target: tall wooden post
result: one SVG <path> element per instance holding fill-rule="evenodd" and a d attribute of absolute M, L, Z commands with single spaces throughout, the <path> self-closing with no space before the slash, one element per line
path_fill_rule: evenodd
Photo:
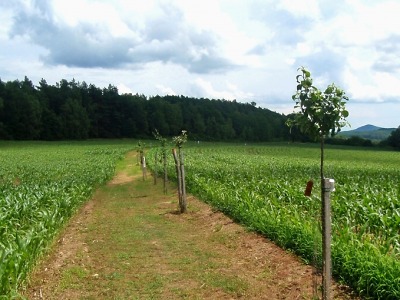
<path fill-rule="evenodd" d="M 180 167 L 181 187 L 181 193 L 182 191 L 181 198 L 181 213 L 186 213 L 187 211 L 186 191 L 185 177 L 184 162 L 184 155 L 182 150 L 180 146 L 178 150 L 179 152 Z"/>
<path fill-rule="evenodd" d="M 331 300 L 331 279 L 332 273 L 331 269 L 332 265 L 331 258 L 331 206 L 330 195 L 334 190 L 334 179 L 325 178 L 321 180 L 322 187 L 323 201 L 322 205 L 323 215 L 322 223 L 323 233 L 322 239 L 323 253 L 323 263 L 322 267 L 323 277 L 323 300 Z"/>
<path fill-rule="evenodd" d="M 179 200 L 180 212 L 184 214 L 187 210 L 186 199 L 185 182 L 184 159 L 183 155 L 182 146 L 187 140 L 186 130 L 182 130 L 181 136 L 173 137 L 173 140 L 178 148 L 178 156 L 175 149 L 172 150 L 174 156 L 177 172 L 178 178 L 179 196 Z"/>
<path fill-rule="evenodd" d="M 167 194 L 167 184 L 168 180 L 167 169 L 167 152 L 165 148 L 164 147 L 162 151 L 163 155 L 163 163 L 164 175 L 163 186 L 164 194 Z"/>
<path fill-rule="evenodd" d="M 182 210 L 182 196 L 181 175 L 180 162 L 175 148 L 171 150 L 174 158 L 176 171 L 177 175 L 178 187 L 178 198 L 180 210 Z"/>
<path fill-rule="evenodd" d="M 155 185 L 157 184 L 158 170 L 158 153 L 156 150 L 154 157 L 154 184 Z"/>
<path fill-rule="evenodd" d="M 187 211 L 186 196 L 185 184 L 185 180 L 184 175 L 185 177 L 184 165 L 183 154 L 180 148 L 179 147 L 179 152 L 177 155 L 176 149 L 172 149 L 172 151 L 174 158 L 178 181 L 178 195 L 180 212 L 182 213 L 186 213 Z"/>

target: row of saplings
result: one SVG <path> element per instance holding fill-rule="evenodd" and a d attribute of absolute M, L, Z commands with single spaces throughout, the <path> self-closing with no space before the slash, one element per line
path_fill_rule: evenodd
<path fill-rule="evenodd" d="M 181 135 L 173 137 L 173 141 L 178 150 L 175 148 L 172 149 L 172 153 L 174 158 L 178 185 L 179 208 L 181 213 L 186 213 L 187 211 L 186 189 L 185 182 L 184 155 L 182 148 L 183 144 L 187 141 L 187 132 L 184 130 L 182 130 Z M 159 167 L 158 164 L 161 163 L 163 167 L 163 186 L 164 194 L 168 193 L 167 192 L 167 161 L 167 139 L 161 136 L 157 130 L 155 130 L 154 135 L 156 139 L 160 142 L 161 147 L 161 151 L 155 151 L 154 164 L 154 184 L 157 184 L 157 180 Z M 140 140 L 138 143 L 138 164 L 140 161 L 141 169 L 142 167 L 143 180 L 145 180 L 147 176 L 146 158 L 144 154 L 144 150 L 145 146 Z"/>
<path fill-rule="evenodd" d="M 331 299 L 330 291 L 331 283 L 331 229 L 330 204 L 329 193 L 334 190 L 333 181 L 324 177 L 324 141 L 329 136 L 333 136 L 339 132 L 342 128 L 348 124 L 346 120 L 349 114 L 345 107 L 346 102 L 348 98 L 345 94 L 345 92 L 334 84 L 329 85 L 323 92 L 314 86 L 310 72 L 303 67 L 299 68 L 300 74 L 296 76 L 297 87 L 296 92 L 292 97 L 295 104 L 295 110 L 287 122 L 287 126 L 291 127 L 297 127 L 302 133 L 306 134 L 313 139 L 320 141 L 321 155 L 320 175 L 321 183 L 321 212 L 323 261 L 322 268 L 322 296 L 324 300 Z M 187 140 L 186 131 L 182 131 L 180 135 L 173 138 L 178 151 L 172 150 L 175 162 L 178 181 L 178 188 L 180 212 L 183 213 L 187 211 L 185 184 L 184 159 L 182 146 Z M 158 151 L 155 155 L 155 169 L 154 180 L 156 184 L 158 167 L 156 162 L 162 162 L 164 169 L 164 193 L 166 193 L 166 188 L 167 174 L 166 170 L 167 164 L 167 150 L 166 145 L 167 141 L 156 130 L 154 136 L 161 144 L 161 159 L 158 158 Z M 144 180 L 146 176 L 146 163 L 143 150 L 144 146 L 140 141 L 138 151 L 143 173 Z"/>

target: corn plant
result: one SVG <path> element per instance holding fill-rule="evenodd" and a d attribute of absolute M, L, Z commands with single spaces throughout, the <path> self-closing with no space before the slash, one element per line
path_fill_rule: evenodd
<path fill-rule="evenodd" d="M 303 258 L 305 262 L 314 263 L 319 269 L 322 264 L 322 247 L 315 248 L 315 244 L 321 245 L 320 222 L 314 217 L 320 213 L 320 201 L 316 196 L 304 197 L 304 188 L 309 178 L 320 178 L 319 165 L 314 158 L 319 152 L 320 148 L 307 145 L 288 145 L 274 144 L 263 146 L 248 146 L 206 145 L 201 146 L 187 146 L 184 151 L 188 154 L 184 165 L 187 170 L 186 182 L 187 190 L 249 228 L 266 236 L 285 249 L 289 249 Z M 337 191 L 332 194 L 332 266 L 333 276 L 349 285 L 357 292 L 366 298 L 381 299 L 400 299 L 400 186 L 400 173 L 398 169 L 400 162 L 400 153 L 374 150 L 355 150 L 336 148 L 326 148 L 327 156 L 325 167 L 325 174 L 336 178 Z M 320 189 L 319 181 L 315 180 L 315 188 Z M 168 164 L 171 170 L 175 166 Z"/>
<path fill-rule="evenodd" d="M 103 184 L 113 176 L 116 161 L 121 158 L 126 151 L 131 148 L 129 145 L 111 144 L 75 143 L 77 144 L 27 143 L 11 143 L 0 152 L 0 298 L 9 299 L 11 295 L 16 293 L 38 258 L 52 241 L 55 236 L 60 229 L 82 203 L 89 198 L 96 186 Z"/>

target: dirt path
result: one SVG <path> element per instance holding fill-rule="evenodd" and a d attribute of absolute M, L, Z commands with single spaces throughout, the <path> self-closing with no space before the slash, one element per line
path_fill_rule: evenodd
<path fill-rule="evenodd" d="M 106 186 L 99 189 L 91 200 L 76 214 L 60 236 L 51 253 L 46 256 L 33 274 L 24 295 L 29 299 L 240 299 L 313 299 L 312 269 L 290 253 L 285 252 L 263 237 L 249 232 L 222 214 L 213 210 L 207 205 L 193 197 L 189 196 L 189 213 L 183 215 L 177 214 L 177 201 L 176 190 L 169 186 L 169 195 L 163 195 L 161 182 L 155 186 L 152 177 L 143 182 L 134 157 L 128 157 L 126 169 L 122 171 Z M 344 289 L 334 286 L 334 299 L 352 299 Z"/>

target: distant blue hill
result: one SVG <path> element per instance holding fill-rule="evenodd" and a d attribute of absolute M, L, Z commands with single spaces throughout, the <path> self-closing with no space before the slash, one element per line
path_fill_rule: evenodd
<path fill-rule="evenodd" d="M 373 131 L 383 129 L 383 128 L 373 125 L 369 124 L 362 126 L 354 130 L 351 131 L 356 132 Z"/>
<path fill-rule="evenodd" d="M 369 124 L 367 124 L 356 129 L 348 131 L 343 131 L 338 134 L 338 137 L 342 137 L 347 138 L 354 136 L 355 136 L 374 141 L 381 141 L 387 139 L 390 135 L 392 131 L 396 130 L 396 128 L 384 128 Z"/>

